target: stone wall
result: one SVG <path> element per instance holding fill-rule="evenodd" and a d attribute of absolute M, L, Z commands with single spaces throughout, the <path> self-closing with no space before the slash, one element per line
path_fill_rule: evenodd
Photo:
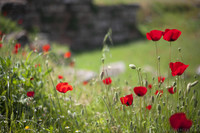
<path fill-rule="evenodd" d="M 26 0 L 26 12 L 23 24 L 25 28 L 29 29 L 34 26 L 37 26 L 42 32 L 47 33 L 52 41 L 57 41 L 61 43 L 67 43 L 70 45 L 71 49 L 76 51 L 83 50 L 93 49 L 101 47 L 103 39 L 109 28 L 112 28 L 113 34 L 112 38 L 115 44 L 120 43 L 138 38 L 140 34 L 137 29 L 136 24 L 136 14 L 139 7 L 138 5 L 129 5 L 107 6 L 97 6 L 93 4 L 91 0 Z"/>

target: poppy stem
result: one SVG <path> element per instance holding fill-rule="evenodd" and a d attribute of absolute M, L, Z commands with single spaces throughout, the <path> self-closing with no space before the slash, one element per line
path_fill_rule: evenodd
<path fill-rule="evenodd" d="M 158 71 L 158 59 L 157 61 L 158 56 L 158 52 L 157 43 L 155 41 L 156 54 L 156 60 L 157 72 L 156 71 L 157 75 L 157 78 L 159 76 Z"/>
<path fill-rule="evenodd" d="M 178 76 L 177 79 L 177 100 L 179 106 L 179 84 L 180 76 Z"/>
<path fill-rule="evenodd" d="M 142 84 L 141 85 L 140 73 L 140 68 L 138 68 L 137 70 L 139 82 L 140 87 Z"/>
<path fill-rule="evenodd" d="M 140 128 L 142 131 L 142 100 L 140 96 Z"/>
<path fill-rule="evenodd" d="M 171 43 L 170 41 L 169 54 L 169 64 L 171 61 Z M 169 85 L 170 73 L 170 68 L 168 66 L 168 87 Z"/>

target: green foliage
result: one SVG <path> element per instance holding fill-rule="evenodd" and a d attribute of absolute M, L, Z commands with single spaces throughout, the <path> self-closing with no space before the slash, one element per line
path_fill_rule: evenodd
<path fill-rule="evenodd" d="M 1 29 L 0 30 L 4 33 L 8 33 L 16 31 L 20 31 L 21 29 L 17 24 L 17 23 L 13 21 L 8 18 L 6 18 L 0 15 L 0 27 Z"/>

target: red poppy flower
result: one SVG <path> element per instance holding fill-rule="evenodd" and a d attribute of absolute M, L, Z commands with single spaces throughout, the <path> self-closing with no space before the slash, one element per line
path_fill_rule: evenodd
<path fill-rule="evenodd" d="M 146 33 L 146 36 L 148 40 L 156 41 L 160 40 L 161 36 L 162 38 L 163 32 L 164 31 L 157 30 L 153 30 L 151 31 L 149 32 L 151 33 Z"/>
<path fill-rule="evenodd" d="M 4 47 L 2 46 L 4 45 L 0 43 L 0 48 Z"/>
<path fill-rule="evenodd" d="M 19 19 L 18 21 L 18 25 L 19 23 L 20 25 L 23 23 L 23 19 Z"/>
<path fill-rule="evenodd" d="M 83 84 L 83 85 L 87 85 L 88 83 L 88 81 L 84 81 Z"/>
<path fill-rule="evenodd" d="M 21 48 L 21 44 L 20 43 L 16 43 L 15 45 L 15 49 L 17 49 Z"/>
<path fill-rule="evenodd" d="M 181 31 L 180 31 L 176 29 L 166 29 L 163 36 L 163 39 L 167 41 L 176 41 L 179 37 L 181 35 Z"/>
<path fill-rule="evenodd" d="M 30 80 L 34 80 L 33 76 L 31 79 L 30 77 Z"/>
<path fill-rule="evenodd" d="M 168 92 L 171 94 L 174 94 L 176 91 L 175 92 L 173 87 L 170 88 L 168 88 Z"/>
<path fill-rule="evenodd" d="M 59 80 L 60 79 L 63 79 L 63 76 L 62 75 L 58 75 Z"/>
<path fill-rule="evenodd" d="M 74 67 L 75 63 L 74 61 L 71 61 L 69 65 L 70 67 Z"/>
<path fill-rule="evenodd" d="M 3 16 L 7 16 L 7 12 L 5 10 L 3 13 Z"/>
<path fill-rule="evenodd" d="M 183 112 L 179 113 L 176 113 L 172 115 L 169 119 L 171 127 L 175 130 L 181 131 L 185 131 L 191 128 L 192 124 L 192 121 L 187 119 L 185 113 L 181 113 Z"/>
<path fill-rule="evenodd" d="M 149 84 L 148 87 L 150 89 L 152 89 L 152 84 Z"/>
<path fill-rule="evenodd" d="M 64 58 L 70 58 L 71 56 L 71 52 L 67 52 L 64 54 Z"/>
<path fill-rule="evenodd" d="M 146 106 L 146 109 L 151 110 L 152 106 L 153 105 L 150 105 Z"/>
<path fill-rule="evenodd" d="M 163 77 L 159 76 L 158 79 L 158 80 L 159 83 L 163 83 L 165 79 L 165 77 Z"/>
<path fill-rule="evenodd" d="M 134 91 L 137 96 L 144 96 L 146 94 L 147 90 L 147 88 L 146 87 L 138 86 L 140 87 L 136 87 L 135 86 Z"/>
<path fill-rule="evenodd" d="M 3 34 L 0 30 L 0 41 L 1 41 L 4 34 L 4 32 Z"/>
<path fill-rule="evenodd" d="M 163 90 L 156 90 L 155 94 L 156 96 L 159 92 L 161 97 L 163 93 Z"/>
<path fill-rule="evenodd" d="M 73 89 L 73 87 L 66 82 L 60 82 L 62 83 L 58 83 L 56 87 L 56 90 L 62 93 L 66 93 L 68 91 L 72 91 Z"/>
<path fill-rule="evenodd" d="M 22 56 L 26 56 L 27 53 L 24 51 L 22 52 Z"/>
<path fill-rule="evenodd" d="M 181 62 L 174 62 L 176 63 L 170 62 L 169 67 L 170 65 L 171 71 L 172 76 L 181 75 L 182 75 L 185 70 L 186 70 L 189 65 L 186 65 Z"/>
<path fill-rule="evenodd" d="M 40 67 L 40 64 L 36 64 L 35 67 L 36 69 L 36 67 Z"/>
<path fill-rule="evenodd" d="M 48 52 L 50 48 L 50 46 L 51 45 L 47 44 L 42 47 L 43 51 L 44 52 Z"/>
<path fill-rule="evenodd" d="M 128 106 L 132 105 L 133 101 L 133 94 L 129 94 L 131 95 L 126 95 L 125 97 L 121 97 L 120 99 L 122 104 Z"/>
<path fill-rule="evenodd" d="M 29 91 L 28 93 L 27 91 L 27 96 L 30 97 L 34 97 L 34 91 Z"/>
<path fill-rule="evenodd" d="M 17 54 L 18 53 L 18 49 L 14 49 L 13 52 L 13 54 Z"/>
<path fill-rule="evenodd" d="M 112 81 L 110 77 L 109 77 L 103 80 L 104 85 L 105 84 L 108 85 L 112 83 Z"/>

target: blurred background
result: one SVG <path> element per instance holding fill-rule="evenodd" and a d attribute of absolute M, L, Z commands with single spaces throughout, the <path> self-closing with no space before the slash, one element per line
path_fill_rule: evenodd
<path fill-rule="evenodd" d="M 127 66 L 132 63 L 143 68 L 145 72 L 155 73 L 155 47 L 153 42 L 146 39 L 146 33 L 155 29 L 164 31 L 166 28 L 175 29 L 182 31 L 180 38 L 175 42 L 172 43 L 172 55 L 173 61 L 178 61 L 182 55 L 185 64 L 190 64 L 190 68 L 188 71 L 188 77 L 200 74 L 200 62 L 199 58 L 200 54 L 200 1 L 198 0 L 141 0 L 0 0 L 0 31 L 6 34 L 6 39 L 16 39 L 22 46 L 31 48 L 32 49 L 36 48 L 40 49 L 42 45 L 49 44 L 51 45 L 51 50 L 55 55 L 55 65 L 59 71 L 67 74 L 63 61 L 58 58 L 68 51 L 72 51 L 73 61 L 77 69 L 82 69 L 98 73 L 100 70 L 102 54 L 103 42 L 104 37 L 110 27 L 112 30 L 112 38 L 113 44 L 107 42 L 110 48 L 104 49 L 107 55 L 104 63 L 116 69 L 111 75 L 112 76 L 120 75 L 122 77 L 130 77 L 130 71 Z M 169 43 L 162 40 L 158 42 L 159 48 L 159 54 L 161 58 L 161 71 L 163 75 L 167 75 L 169 51 Z M 181 53 L 177 51 L 181 47 Z"/>

